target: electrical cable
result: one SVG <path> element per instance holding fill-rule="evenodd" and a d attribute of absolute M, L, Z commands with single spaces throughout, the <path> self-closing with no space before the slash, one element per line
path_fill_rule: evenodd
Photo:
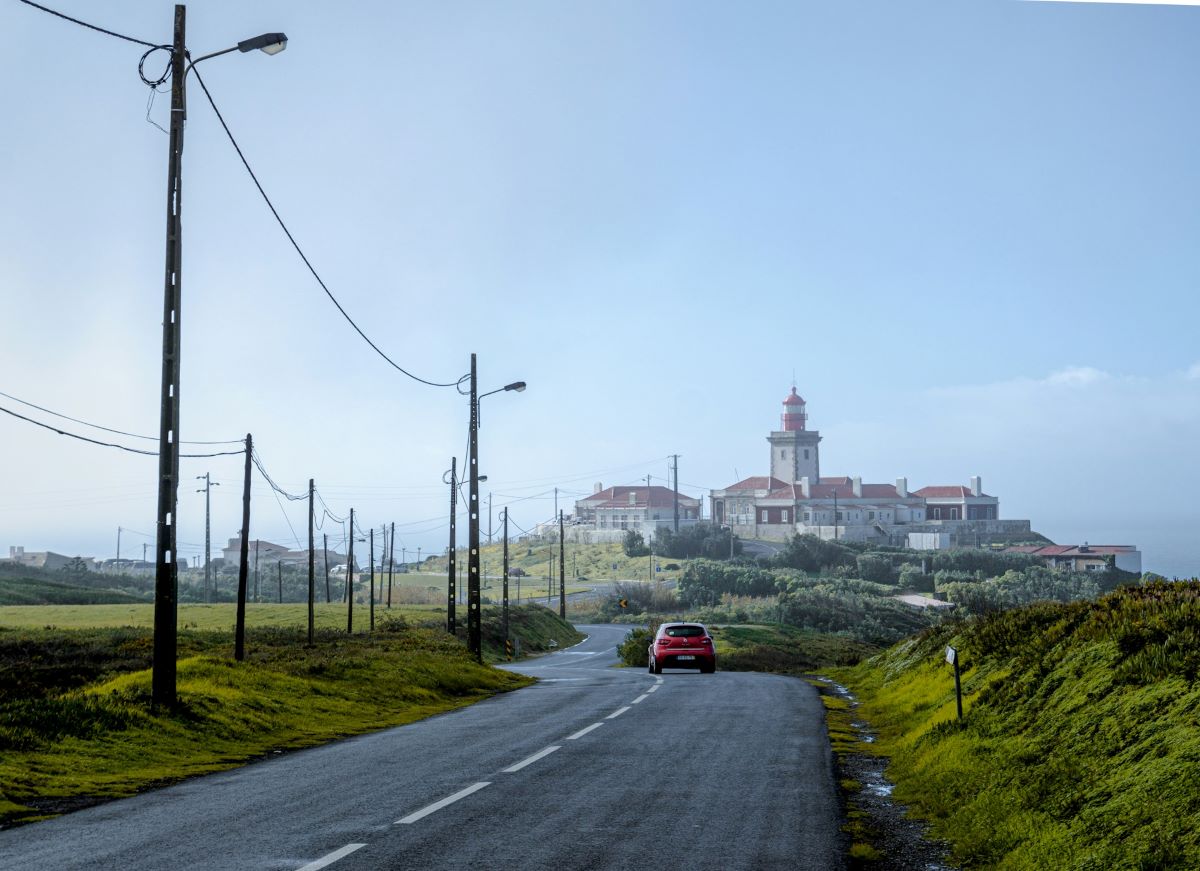
<path fill-rule="evenodd" d="M 158 456 L 160 452 L 138 449 L 114 443 L 106 442 L 62 430 L 0 406 L 0 411 L 58 434 L 96 445 L 114 448 L 132 453 L 149 456 Z M 180 457 L 191 458 L 207 458 L 242 454 L 246 451 L 242 450 L 196 454 L 180 454 Z"/>
<path fill-rule="evenodd" d="M 325 293 L 345 319 L 368 345 L 391 366 L 414 381 L 433 387 L 457 387 L 461 390 L 461 384 L 470 378 L 468 374 L 453 382 L 435 382 L 422 378 L 403 368 L 384 353 L 365 333 L 350 316 L 329 289 L 299 245 L 269 198 L 216 105 L 199 72 L 192 66 L 190 70 L 195 73 L 197 80 L 242 163 L 274 217 L 303 262 Z"/>
<path fill-rule="evenodd" d="M 164 47 L 154 43 L 128 36 L 85 22 L 29 0 L 19 0 L 19 2 L 65 20 L 96 31 L 111 36 L 133 43 L 149 47 L 153 49 Z"/>
<path fill-rule="evenodd" d="M 263 466 L 256 448 L 252 454 L 252 459 L 256 467 L 274 491 L 284 496 L 290 501 L 301 501 L 307 498 L 307 494 L 301 495 L 295 495 L 289 493 L 274 482 Z"/>
<path fill-rule="evenodd" d="M 0 391 L 1 396 L 26 406 L 69 421 L 114 434 L 150 441 L 159 441 L 159 436 L 148 436 L 131 433 L 96 424 L 64 414 L 49 409 Z M 246 441 L 242 438 L 230 440 L 196 441 L 181 441 L 180 444 L 209 445 L 242 444 Z"/>

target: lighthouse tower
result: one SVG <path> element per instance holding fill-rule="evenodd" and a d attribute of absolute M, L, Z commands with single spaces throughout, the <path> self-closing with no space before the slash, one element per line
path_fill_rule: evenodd
<path fill-rule="evenodd" d="M 789 484 L 799 483 L 806 476 L 813 485 L 819 481 L 819 443 L 821 438 L 818 432 L 807 430 L 807 415 L 805 402 L 793 385 L 789 395 L 784 399 L 780 431 L 773 432 L 767 437 L 771 447 L 771 460 L 770 467 L 772 476 Z"/>

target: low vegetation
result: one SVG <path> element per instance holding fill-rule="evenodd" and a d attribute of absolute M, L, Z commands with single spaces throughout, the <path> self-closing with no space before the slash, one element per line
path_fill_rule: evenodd
<path fill-rule="evenodd" d="M 967 867 L 1017 869 L 1200 868 L 1200 685 L 1200 582 L 1154 583 L 1119 590 L 1094 601 L 1047 602 L 938 626 L 850 669 L 830 672 L 859 696 L 859 712 L 878 732 L 877 751 L 890 758 L 896 798 L 932 823 L 933 834 L 951 842 L 956 859 Z M 962 665 L 965 718 L 957 722 L 952 671 L 943 658 L 947 644 L 957 647 Z"/>
<path fill-rule="evenodd" d="M 707 624 L 716 644 L 719 669 L 729 671 L 755 671 L 794 675 L 810 674 L 819 669 L 853 664 L 879 651 L 877 646 L 862 643 L 848 637 L 819 633 L 788 626 L 740 626 Z M 648 667 L 648 647 L 654 637 L 658 624 L 652 624 L 649 628 L 636 626 L 618 647 L 618 654 L 625 665 L 642 668 Z"/>
<path fill-rule="evenodd" d="M 442 617 L 427 612 L 378 614 L 375 633 L 345 634 L 344 629 L 321 628 L 312 647 L 306 647 L 305 607 L 278 605 L 250 609 L 253 616 L 293 617 L 291 625 L 252 625 L 248 632 L 246 662 L 230 659 L 231 637 L 227 628 L 184 628 L 179 635 L 178 707 L 171 711 L 150 709 L 152 633 L 145 627 L 73 628 L 0 628 L 0 825 L 35 819 L 190 776 L 228 768 L 263 755 L 322 743 L 345 736 L 399 725 L 528 684 L 530 679 L 473 662 L 461 640 L 446 634 Z M 569 646 L 583 637 L 547 608 L 512 608 L 509 627 L 526 653 Z M 482 632 L 487 660 L 505 658 L 498 610 L 483 611 Z M 232 606 L 180 606 L 180 626 L 227 620 Z M 5 609 L 25 613 L 63 611 L 50 607 Z M 75 625 L 83 623 L 82 606 L 72 607 Z M 129 606 L 92 606 L 94 611 Z"/>

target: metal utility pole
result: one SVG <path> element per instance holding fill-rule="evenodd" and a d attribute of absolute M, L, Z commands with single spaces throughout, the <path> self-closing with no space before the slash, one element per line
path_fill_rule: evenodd
<path fill-rule="evenodd" d="M 282 596 L 282 560 L 277 560 L 277 570 L 278 592 L 278 604 L 282 604 L 283 601 Z"/>
<path fill-rule="evenodd" d="M 673 499 L 674 533 L 678 535 L 679 529 L 679 499 L 678 476 L 678 459 L 679 455 L 672 455 L 673 463 Z"/>
<path fill-rule="evenodd" d="M 452 457 L 452 464 L 450 472 L 450 522 L 448 560 L 447 629 L 448 633 L 452 635 L 456 634 L 456 615 L 455 611 L 457 598 L 456 581 L 456 527 L 457 497 L 456 458 Z"/>
<path fill-rule="evenodd" d="M 834 541 L 838 540 L 838 512 L 838 496 L 835 488 L 833 496 L 834 500 Z"/>
<path fill-rule="evenodd" d="M 488 499 L 489 515 L 488 538 L 488 544 L 492 544 L 493 534 L 493 524 L 492 522 L 493 518 L 492 509 L 492 493 L 489 491 Z"/>
<path fill-rule="evenodd" d="M 115 566 L 117 571 L 120 571 L 120 554 L 121 540 L 122 528 L 118 526 L 117 544 L 116 553 L 116 561 Z"/>
<path fill-rule="evenodd" d="M 314 503 L 315 487 L 314 479 L 310 478 L 309 484 L 308 565 L 308 642 L 310 646 L 314 643 L 315 625 L 315 557 Z"/>
<path fill-rule="evenodd" d="M 203 489 L 195 492 L 205 492 L 205 555 L 204 598 L 205 602 L 213 602 L 215 590 L 211 588 L 211 573 L 210 569 L 211 559 L 211 524 L 210 497 L 211 487 L 220 485 L 211 483 L 210 472 L 202 476 L 196 476 L 197 480 L 203 479 L 206 483 Z"/>
<path fill-rule="evenodd" d="M 181 162 L 183 149 L 185 112 L 184 87 L 187 59 L 185 43 L 186 8 L 181 4 L 175 6 L 172 54 L 172 75 L 167 192 L 165 273 L 162 330 L 162 353 L 156 543 L 156 568 L 152 681 L 152 706 L 176 704 L 177 608 L 177 501 L 179 477 L 179 438 L 181 291 Z"/>
<path fill-rule="evenodd" d="M 369 597 L 369 628 L 372 633 L 374 631 L 375 577 L 374 544 L 374 530 L 373 527 L 369 530 L 369 586 L 370 590 Z"/>
<path fill-rule="evenodd" d="M 261 601 L 259 577 L 259 546 L 260 542 L 257 538 L 255 541 L 254 568 L 254 599 L 256 603 Z"/>
<path fill-rule="evenodd" d="M 325 583 L 326 587 L 327 604 L 331 603 L 331 595 L 328 556 L 328 535 L 323 533 L 323 546 L 324 568 Z"/>
<path fill-rule="evenodd" d="M 503 572 L 502 593 L 503 613 L 503 633 L 506 641 L 510 638 L 509 625 L 509 561 L 508 538 L 508 511 L 507 506 L 504 510 L 503 529 Z"/>
<path fill-rule="evenodd" d="M 347 634 L 352 633 L 353 597 L 353 569 L 354 563 L 353 554 L 354 532 L 354 509 L 351 507 L 349 521 L 348 550 L 346 570 L 346 596 L 348 604 L 347 621 Z"/>
<path fill-rule="evenodd" d="M 246 435 L 242 522 L 240 537 L 240 549 L 236 623 L 235 630 L 235 660 L 240 661 L 244 660 L 244 645 L 245 611 L 247 591 L 248 559 L 248 543 L 250 515 L 250 494 L 252 451 L 252 434 Z"/>
<path fill-rule="evenodd" d="M 559 612 L 562 619 L 566 619 L 565 578 L 565 545 L 564 522 L 563 512 L 560 508 L 559 515 L 559 530 L 560 534 L 559 545 L 560 591 L 559 602 Z"/>
<path fill-rule="evenodd" d="M 470 371 L 470 410 L 469 433 L 469 543 L 468 566 L 468 648 L 478 661 L 482 662 L 480 596 L 480 559 L 478 439 L 478 397 L 476 355 L 472 352 Z"/>

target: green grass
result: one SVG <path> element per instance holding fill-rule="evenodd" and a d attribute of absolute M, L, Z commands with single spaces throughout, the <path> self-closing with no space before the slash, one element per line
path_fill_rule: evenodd
<path fill-rule="evenodd" d="M 250 631 L 247 660 L 239 664 L 223 654 L 229 639 L 225 633 L 183 633 L 178 675 L 179 708 L 171 712 L 150 710 L 150 670 L 144 667 L 150 648 L 149 634 L 136 630 L 6 630 L 0 633 L 0 648 L 6 675 L 16 662 L 47 664 L 32 679 L 6 682 L 0 705 L 0 822 L 39 818 L 90 801 L 128 795 L 148 787 L 227 768 L 272 752 L 315 745 L 341 737 L 399 725 L 528 684 L 530 679 L 474 663 L 460 643 L 440 630 L 412 628 L 396 620 L 372 635 L 352 635 L 324 630 L 313 648 L 305 648 L 302 630 L 262 628 Z M 87 674 L 70 667 L 82 654 L 93 657 Z"/>
<path fill-rule="evenodd" d="M 60 628 L 153 627 L 153 605 L 147 603 L 114 605 L 57 605 L 0 607 L 0 627 L 19 628 L 55 627 Z M 178 624 L 181 629 L 230 631 L 236 620 L 236 605 L 232 603 L 182 604 L 178 606 Z M 246 625 L 261 627 L 307 627 L 307 605 L 302 603 L 249 603 L 246 607 Z M 347 617 L 347 604 L 319 602 L 314 609 L 314 620 L 318 628 L 345 629 Z M 390 613 L 401 614 L 413 621 L 437 619 L 440 606 L 406 605 L 392 608 Z M 369 608 L 356 602 L 353 617 L 355 628 L 361 630 L 369 624 Z M 390 611 L 376 603 L 376 620 Z"/>
<path fill-rule="evenodd" d="M 40 818 L 94 801 L 128 795 L 151 786 L 230 767 L 275 751 L 294 749 L 409 722 L 530 683 L 530 679 L 475 663 L 465 650 L 465 624 L 455 638 L 444 632 L 444 615 L 432 609 L 377 611 L 377 631 L 366 634 L 365 612 L 354 635 L 344 633 L 345 606 L 322 606 L 322 627 L 312 648 L 306 647 L 306 606 L 260 605 L 248 609 L 247 658 L 242 664 L 231 660 L 231 605 L 180 606 L 178 709 L 169 712 L 150 709 L 152 634 L 147 615 L 124 606 L 31 607 L 2 610 L 11 622 L 20 616 L 25 625 L 0 627 L 0 824 Z M 571 646 L 584 637 L 546 607 L 511 608 L 509 628 L 527 654 Z M 486 660 L 504 659 L 500 609 L 485 608 L 481 625 Z M 60 628 L 46 625 L 52 617 Z"/>
<path fill-rule="evenodd" d="M 145 602 L 144 598 L 119 591 L 80 586 L 68 582 L 19 577 L 0 577 L 0 606 L 36 605 L 66 603 L 126 603 Z"/>
<path fill-rule="evenodd" d="M 592 581 L 639 579 L 649 580 L 650 575 L 650 558 L 645 556 L 633 558 L 625 556 L 621 543 L 574 543 L 567 541 L 566 546 L 565 570 L 568 583 L 577 575 Z M 544 591 L 547 569 L 549 565 L 556 585 L 560 563 L 557 554 L 558 542 L 556 536 L 553 541 L 554 553 L 553 563 L 549 561 L 551 546 L 549 542 L 509 542 L 509 568 L 521 568 L 530 575 L 522 579 L 523 586 L 531 584 L 536 588 L 539 577 Z M 502 544 L 494 543 L 480 547 L 481 558 L 486 573 L 496 575 L 492 585 L 498 585 L 502 562 Z M 679 570 L 661 571 L 655 575 L 655 579 L 677 579 L 686 560 L 655 556 L 654 560 L 657 565 L 678 564 Z M 422 563 L 423 572 L 435 574 L 440 571 L 444 582 L 448 560 L 443 556 Z M 464 552 L 457 557 L 460 562 L 465 562 Z"/>
<path fill-rule="evenodd" d="M 1036 869 L 1195 869 L 1200 863 L 1200 587 L 1194 583 L 1150 585 L 1118 591 L 1093 602 L 1037 605 L 931 630 L 851 669 L 829 672 L 859 695 L 861 715 L 878 731 L 877 751 L 890 758 L 896 798 L 932 824 L 933 834 L 952 843 L 955 858 L 971 868 Z M 963 667 L 965 721 L 956 722 L 952 668 L 943 661 L 946 644 L 957 646 Z"/>
<path fill-rule="evenodd" d="M 719 669 L 729 671 L 757 671 L 793 675 L 808 674 L 823 668 L 856 663 L 866 656 L 878 652 L 879 648 L 844 636 L 829 635 L 789 626 L 767 625 L 707 625 L 715 641 Z M 639 627 L 632 630 L 631 634 L 617 649 L 625 665 L 644 668 L 648 665 L 648 646 L 657 628 L 656 622 L 647 629 Z"/>

